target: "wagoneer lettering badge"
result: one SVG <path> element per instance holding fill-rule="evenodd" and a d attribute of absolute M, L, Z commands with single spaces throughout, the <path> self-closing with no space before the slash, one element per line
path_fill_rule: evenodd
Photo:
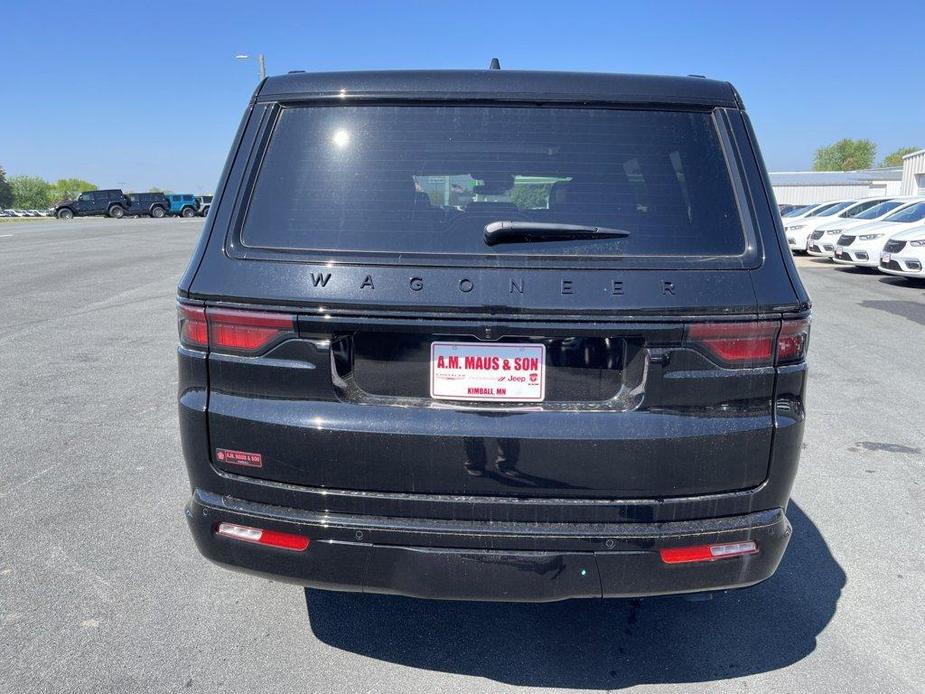
<path fill-rule="evenodd" d="M 554 280 L 550 278 L 546 280 L 538 279 L 535 286 L 531 286 L 531 293 L 538 293 L 546 288 L 557 287 L 560 294 L 569 296 L 597 286 L 592 281 L 568 278 Z M 654 291 L 667 296 L 678 296 L 679 287 L 675 280 L 656 279 L 652 284 Z M 317 273 L 312 272 L 309 277 L 314 288 L 336 290 L 336 282 L 329 287 L 335 272 Z M 605 292 L 619 297 L 625 294 L 625 284 L 623 280 L 612 279 L 603 288 Z M 511 294 L 527 294 L 526 283 L 523 277 L 510 277 L 508 287 Z M 469 278 L 464 277 L 455 281 L 457 289 L 464 294 L 470 293 L 475 287 L 475 282 Z M 358 288 L 366 290 L 377 290 L 377 285 L 372 274 L 364 274 Z M 423 277 L 412 277 L 409 281 L 410 289 L 417 292 L 425 290 L 425 282 Z"/>
<path fill-rule="evenodd" d="M 751 125 L 737 94 L 729 83 L 700 78 L 485 70 L 305 73 L 267 77 L 248 104 L 199 243 L 178 289 L 179 430 L 191 487 L 186 518 L 200 553 L 224 567 L 323 589 L 459 600 L 543 601 L 721 591 L 757 584 L 775 573 L 792 533 L 785 513 L 802 445 L 810 303 L 787 249 L 782 248 Z"/>

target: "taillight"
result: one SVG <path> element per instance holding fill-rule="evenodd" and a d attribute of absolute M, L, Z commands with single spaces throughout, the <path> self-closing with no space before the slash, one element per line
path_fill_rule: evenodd
<path fill-rule="evenodd" d="M 808 319 L 782 321 L 759 321 L 712 323 L 694 323 L 687 327 L 685 345 L 698 349 L 723 364 L 730 366 L 749 367 L 798 362 L 804 359 L 808 340 L 809 323 Z"/>
<path fill-rule="evenodd" d="M 180 343 L 186 347 L 244 354 L 257 354 L 282 338 L 296 334 L 296 318 L 291 314 L 195 306 L 178 303 L 178 316 Z"/>
<path fill-rule="evenodd" d="M 204 307 L 178 304 L 178 326 L 180 343 L 186 347 L 203 348 L 208 348 L 208 332 Z"/>
<path fill-rule="evenodd" d="M 810 319 L 801 319 L 797 320 L 783 320 L 780 333 L 777 342 L 777 364 L 800 362 L 805 358 L 808 344 Z"/>
<path fill-rule="evenodd" d="M 687 343 L 700 348 L 723 363 L 739 366 L 751 366 L 768 365 L 772 362 L 775 339 L 779 328 L 779 323 L 769 321 L 765 322 L 753 321 L 752 322 L 698 323 L 689 325 L 687 331 Z"/>
<path fill-rule="evenodd" d="M 223 522 L 216 527 L 215 532 L 219 535 L 245 542 L 269 546 L 296 551 L 303 551 L 309 546 L 310 540 L 306 536 Z"/>
<path fill-rule="evenodd" d="M 250 311 L 208 308 L 206 311 L 209 328 L 210 348 L 214 350 L 253 353 L 261 350 L 282 336 L 294 333 L 295 319 L 292 315 Z"/>

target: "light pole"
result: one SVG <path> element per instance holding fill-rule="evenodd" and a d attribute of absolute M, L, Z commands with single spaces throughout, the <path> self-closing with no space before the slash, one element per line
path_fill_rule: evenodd
<path fill-rule="evenodd" d="M 256 59 L 258 63 L 259 73 L 259 78 L 261 81 L 266 78 L 266 74 L 265 59 L 264 54 L 261 53 L 256 55 Z M 235 59 L 242 60 L 247 60 L 252 57 L 248 54 L 242 54 L 244 53 L 235 55 Z"/>

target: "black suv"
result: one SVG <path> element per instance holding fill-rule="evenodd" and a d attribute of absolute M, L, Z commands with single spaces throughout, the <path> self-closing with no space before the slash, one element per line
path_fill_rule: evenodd
<path fill-rule="evenodd" d="M 530 601 L 697 592 L 748 586 L 774 574 L 792 532 L 785 514 L 801 448 L 810 304 L 785 243 L 776 204 L 744 107 L 732 85 L 704 78 L 491 71 L 288 74 L 263 81 L 245 112 L 197 249 L 179 287 L 179 404 L 182 445 L 193 492 L 185 513 L 200 552 L 218 564 L 315 587 L 436 598 Z"/>
<path fill-rule="evenodd" d="M 119 189 L 84 191 L 74 200 L 66 200 L 55 204 L 54 215 L 60 219 L 71 219 L 76 216 L 99 216 L 103 215 L 118 219 L 124 217 L 131 203 L 128 197 Z"/>
<path fill-rule="evenodd" d="M 165 216 L 170 208 L 170 202 L 164 193 L 133 193 L 128 196 L 129 200 L 129 206 L 126 210 L 126 214 L 161 218 Z"/>

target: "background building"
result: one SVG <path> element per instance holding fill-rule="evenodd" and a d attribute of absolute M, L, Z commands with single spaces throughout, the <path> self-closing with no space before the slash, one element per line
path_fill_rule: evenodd
<path fill-rule="evenodd" d="M 859 199 L 869 197 L 905 194 L 905 166 L 843 172 L 839 171 L 823 172 L 814 171 L 792 172 L 773 172 L 769 174 L 773 189 L 778 203 L 803 204 L 815 203 L 839 199 Z M 925 150 L 906 156 L 904 165 L 912 158 L 919 157 L 919 188 L 925 192 Z"/>
<path fill-rule="evenodd" d="M 902 195 L 920 195 L 925 196 L 925 149 L 906 155 L 903 159 L 902 182 L 901 189 Z"/>

